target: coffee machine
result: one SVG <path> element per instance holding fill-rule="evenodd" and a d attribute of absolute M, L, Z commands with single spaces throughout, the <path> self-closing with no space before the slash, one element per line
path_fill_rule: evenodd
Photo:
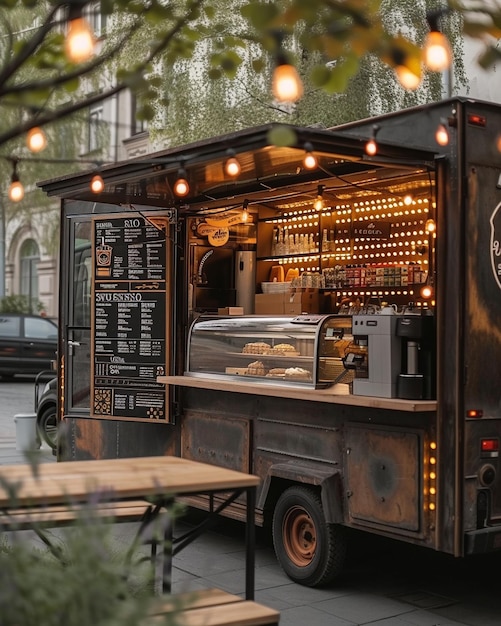
<path fill-rule="evenodd" d="M 380 397 L 397 397 L 397 378 L 400 371 L 401 361 L 401 339 L 396 333 L 398 315 L 354 315 L 352 319 L 353 351 L 347 353 L 344 359 L 344 366 L 355 370 L 352 390 L 354 395 L 360 395 Z"/>
<path fill-rule="evenodd" d="M 418 314 L 403 315 L 398 318 L 396 334 L 402 339 L 402 362 L 401 371 L 398 376 L 397 397 L 404 399 L 434 399 L 436 395 L 435 386 L 435 322 L 434 317 L 428 310 Z"/>

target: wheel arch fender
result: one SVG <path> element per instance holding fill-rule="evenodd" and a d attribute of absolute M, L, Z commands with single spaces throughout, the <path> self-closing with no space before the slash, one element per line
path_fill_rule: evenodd
<path fill-rule="evenodd" d="M 328 523 L 340 523 L 344 522 L 343 509 L 343 495 L 342 474 L 340 469 L 329 467 L 324 465 L 291 462 L 287 463 L 278 463 L 270 466 L 259 495 L 258 509 L 265 511 L 272 512 L 279 497 L 287 488 L 293 485 L 309 485 L 319 492 L 325 517 Z"/>

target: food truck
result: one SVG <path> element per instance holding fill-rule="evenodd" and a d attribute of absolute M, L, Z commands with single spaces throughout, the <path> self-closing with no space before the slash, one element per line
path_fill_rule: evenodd
<path fill-rule="evenodd" d="M 461 557 L 501 549 L 501 471 L 499 465 L 501 414 L 501 105 L 455 98 L 329 129 L 276 124 L 263 125 L 100 168 L 105 190 L 97 196 L 88 187 L 93 173 L 83 172 L 38 184 L 48 195 L 61 198 L 60 340 L 58 369 L 59 461 L 173 454 L 260 475 L 255 522 L 271 531 L 278 560 L 291 580 L 311 587 L 328 583 L 342 572 L 348 529 L 356 529 Z M 218 507 L 215 499 L 199 497 L 187 503 L 198 508 Z M 243 504 L 236 500 L 223 514 L 241 520 Z M 228 160 L 236 167 L 228 174 Z"/>

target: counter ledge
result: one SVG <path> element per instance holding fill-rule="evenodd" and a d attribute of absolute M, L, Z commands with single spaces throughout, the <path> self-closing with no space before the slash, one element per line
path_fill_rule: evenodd
<path fill-rule="evenodd" d="M 306 389 L 267 384 L 262 386 L 228 380 L 190 376 L 159 376 L 156 381 L 164 384 L 188 387 L 257 395 L 279 397 L 347 405 L 413 412 L 432 412 L 437 410 L 437 402 L 433 400 L 406 400 L 395 398 L 385 398 L 365 396 L 356 396 L 349 394 L 348 385 L 344 384 L 338 384 L 326 389 Z"/>

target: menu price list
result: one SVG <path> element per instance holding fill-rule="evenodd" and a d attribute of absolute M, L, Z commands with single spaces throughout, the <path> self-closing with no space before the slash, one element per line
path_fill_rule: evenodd
<path fill-rule="evenodd" d="M 93 381 L 93 415 L 103 417 L 143 420 L 165 420 L 165 387 L 156 382 L 157 376 L 165 374 L 166 350 L 166 254 L 165 231 L 154 227 L 142 218 L 118 218 L 114 216 L 109 219 L 95 219 L 95 266 L 93 298 L 94 302 Z"/>

